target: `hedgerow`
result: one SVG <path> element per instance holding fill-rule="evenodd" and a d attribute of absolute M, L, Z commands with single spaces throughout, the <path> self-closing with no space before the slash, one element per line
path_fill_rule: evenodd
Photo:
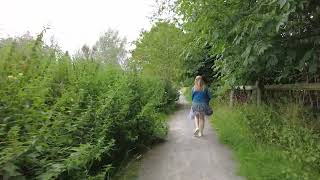
<path fill-rule="evenodd" d="M 270 107 L 270 106 L 244 108 L 243 113 L 247 122 L 248 127 L 253 136 L 261 142 L 266 144 L 279 146 L 285 153 L 287 158 L 292 162 L 303 164 L 302 171 L 306 172 L 311 171 L 320 172 L 320 145 L 319 147 L 320 138 L 318 129 L 314 127 L 318 124 L 317 120 L 310 121 L 315 118 L 308 117 L 309 111 L 295 104 L 288 104 L 284 105 L 282 104 L 279 106 Z M 287 172 L 291 174 L 295 172 Z"/>
<path fill-rule="evenodd" d="M 300 180 L 319 179 L 320 161 L 319 155 L 320 149 L 319 143 L 320 139 L 318 130 L 311 127 L 318 122 L 306 122 L 311 117 L 306 117 L 304 112 L 306 110 L 294 104 L 285 104 L 271 106 L 263 105 L 259 106 L 251 105 L 246 105 L 236 106 L 231 109 L 222 103 L 215 104 L 216 109 L 212 126 L 216 127 L 221 140 L 232 147 L 235 156 L 239 164 L 238 173 L 244 176 L 248 179 L 277 179 Z"/>
<path fill-rule="evenodd" d="M 106 65 L 91 59 L 72 59 L 67 53 L 63 53 L 54 47 L 45 45 L 42 41 L 42 33 L 37 39 L 27 38 L 21 38 L 9 39 L 0 41 L 0 174 L 0 178 L 41 179 L 102 179 L 107 178 L 114 173 L 115 169 L 120 163 L 127 152 L 135 149 L 141 145 L 148 145 L 157 139 L 166 136 L 167 128 L 163 115 L 174 102 L 177 96 L 176 92 L 169 83 L 154 77 L 145 77 L 135 72 L 125 71 L 118 66 Z"/>

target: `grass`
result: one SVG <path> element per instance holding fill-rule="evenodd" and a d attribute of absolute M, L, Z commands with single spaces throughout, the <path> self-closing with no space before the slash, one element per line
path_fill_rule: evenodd
<path fill-rule="evenodd" d="M 249 180 L 287 180 L 320 179 L 316 174 L 306 174 L 306 172 L 302 172 L 302 167 L 303 165 L 298 162 L 292 162 L 288 160 L 283 150 L 279 147 L 275 145 L 274 146 L 261 143 L 251 135 L 245 120 L 245 115 L 241 109 L 246 107 L 235 107 L 231 109 L 225 105 L 215 105 L 215 113 L 213 117 L 212 124 L 217 130 L 219 138 L 223 143 L 228 145 L 233 151 L 234 157 L 238 164 L 238 174 L 245 177 Z"/>
<path fill-rule="evenodd" d="M 125 167 L 122 167 L 120 171 L 111 179 L 115 180 L 138 180 L 139 178 L 139 170 L 141 166 L 141 162 L 139 158 L 134 158 L 129 162 L 127 163 Z"/>

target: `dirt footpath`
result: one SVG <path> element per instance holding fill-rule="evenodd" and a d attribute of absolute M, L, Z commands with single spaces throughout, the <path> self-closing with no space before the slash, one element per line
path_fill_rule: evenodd
<path fill-rule="evenodd" d="M 235 164 L 232 160 L 230 151 L 223 145 L 219 142 L 214 131 L 207 120 L 206 123 L 203 137 L 199 138 L 193 136 L 194 125 L 192 121 L 188 119 L 188 115 L 190 107 L 183 97 L 180 100 L 181 108 L 175 114 L 171 116 L 169 122 L 170 128 L 168 137 L 166 142 L 159 144 L 147 153 L 142 160 L 142 165 L 139 174 L 139 180 L 238 180 L 242 180 L 243 178 L 236 175 L 235 170 Z"/>

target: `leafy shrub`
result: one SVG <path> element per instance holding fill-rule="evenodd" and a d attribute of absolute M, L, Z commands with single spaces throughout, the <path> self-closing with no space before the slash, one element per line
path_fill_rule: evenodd
<path fill-rule="evenodd" d="M 285 105 L 272 107 L 268 106 L 258 107 L 251 107 L 244 110 L 248 126 L 253 134 L 258 140 L 263 142 L 267 144 L 275 144 L 281 147 L 286 153 L 291 162 L 298 162 L 304 164 L 304 168 L 309 170 L 313 169 L 320 173 L 320 136 L 315 130 L 308 127 L 304 118 L 301 114 L 303 114 L 303 108 L 301 108 L 297 105 L 293 104 L 289 104 Z"/>
<path fill-rule="evenodd" d="M 163 138 L 167 132 L 167 127 L 162 114 L 174 103 L 177 93 L 168 83 L 156 78 L 145 77 L 132 72 L 127 72 L 117 67 L 108 66 L 94 61 L 79 59 L 71 59 L 69 55 L 42 43 L 40 34 L 37 39 L 27 38 L 9 39 L 0 41 L 0 163 L 0 178 L 41 179 L 102 179 L 114 172 L 127 151 L 133 150 L 142 144 L 147 145 L 159 138 Z"/>
<path fill-rule="evenodd" d="M 319 160 L 320 146 L 319 144 L 320 140 L 319 133 L 313 129 L 309 127 L 303 114 L 305 114 L 303 108 L 293 104 L 284 104 L 271 106 L 263 105 L 258 107 L 254 105 L 246 105 L 236 106 L 231 109 L 221 103 L 214 105 L 216 111 L 213 123 L 218 129 L 219 136 L 225 143 L 231 145 L 235 152 L 237 158 L 240 162 L 240 173 L 250 179 L 298 179 L 315 179 L 319 176 L 320 168 Z"/>

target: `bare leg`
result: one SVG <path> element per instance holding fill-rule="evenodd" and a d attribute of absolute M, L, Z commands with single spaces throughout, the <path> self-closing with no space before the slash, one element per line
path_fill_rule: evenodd
<path fill-rule="evenodd" d="M 203 119 L 205 118 L 204 115 L 205 114 L 200 114 L 199 117 L 199 136 L 202 136 L 203 135 L 204 123 L 205 120 Z"/>
<path fill-rule="evenodd" d="M 199 129 L 200 115 L 198 114 L 196 115 L 194 120 L 196 129 L 195 128 L 194 135 L 197 136 L 198 135 Z"/>
<path fill-rule="evenodd" d="M 196 115 L 194 121 L 195 119 L 195 125 L 196 129 L 199 129 L 199 127 L 200 115 L 196 114 L 198 115 Z"/>

